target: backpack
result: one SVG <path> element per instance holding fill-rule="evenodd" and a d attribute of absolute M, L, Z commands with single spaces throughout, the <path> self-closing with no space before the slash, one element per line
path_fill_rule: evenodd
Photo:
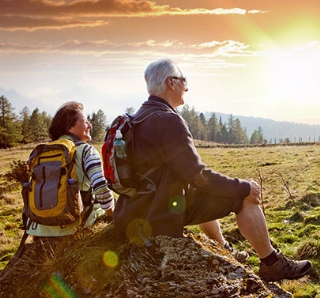
<path fill-rule="evenodd" d="M 76 147 L 84 142 L 75 142 L 65 139 L 61 139 L 51 142 L 37 145 L 30 154 L 28 162 L 29 170 L 31 175 L 30 180 L 24 184 L 22 194 L 24 201 L 24 207 L 23 214 L 25 224 L 28 218 L 30 224 L 41 224 L 51 226 L 63 226 L 74 222 L 82 215 L 84 208 L 83 199 L 78 185 L 76 172 L 74 166 Z M 30 228 L 25 225 L 26 230 Z M 91 191 L 89 191 L 91 197 Z"/>
<path fill-rule="evenodd" d="M 51 226 L 64 226 L 74 222 L 82 215 L 85 206 L 90 206 L 83 216 L 80 227 L 85 223 L 93 209 L 94 203 L 91 193 L 91 189 L 85 192 L 79 190 L 76 172 L 74 167 L 76 150 L 76 146 L 85 143 L 81 141 L 73 141 L 65 139 L 61 139 L 51 142 L 37 145 L 30 154 L 28 161 L 28 165 L 31 176 L 29 180 L 23 183 L 22 194 L 24 206 L 22 211 L 22 215 L 24 232 L 18 248 L 15 254 L 12 258 L 13 262 L 17 261 L 23 251 L 25 242 L 29 235 L 26 231 L 33 225 L 41 224 Z"/>
<path fill-rule="evenodd" d="M 105 141 L 102 147 L 102 156 L 104 172 L 104 175 L 108 183 L 109 188 L 121 195 L 125 195 L 132 198 L 137 192 L 137 188 L 143 179 L 148 181 L 146 190 L 138 193 L 146 193 L 155 192 L 156 188 L 155 183 L 147 177 L 159 167 L 158 166 L 151 168 L 143 174 L 137 173 L 134 168 L 133 162 L 134 144 L 134 131 L 136 124 L 140 123 L 147 119 L 150 116 L 161 111 L 168 111 L 158 107 L 156 108 L 151 108 L 136 117 L 128 114 L 117 116 L 112 123 L 106 134 Z M 121 159 L 116 156 L 114 146 L 115 138 L 117 129 L 121 131 L 122 137 L 126 143 L 127 155 L 127 159 Z"/>

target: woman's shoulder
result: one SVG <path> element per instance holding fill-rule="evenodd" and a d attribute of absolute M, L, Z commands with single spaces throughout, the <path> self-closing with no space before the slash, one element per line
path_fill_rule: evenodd
<path fill-rule="evenodd" d="M 88 143 L 84 142 L 83 142 L 79 144 L 76 144 L 76 150 L 79 151 L 84 152 L 84 154 L 91 154 L 96 153 L 97 150 L 96 149 L 94 146 Z"/>

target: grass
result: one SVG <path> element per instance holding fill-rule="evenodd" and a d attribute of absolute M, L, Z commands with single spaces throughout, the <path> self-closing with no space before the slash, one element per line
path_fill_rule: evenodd
<path fill-rule="evenodd" d="M 320 246 L 320 232 L 319 228 L 320 222 L 320 158 L 320 145 L 315 145 L 306 146 L 243 148 L 228 149 L 226 148 L 198 149 L 203 161 L 210 167 L 217 171 L 232 177 L 236 177 L 246 179 L 251 177 L 262 185 L 262 198 L 264 211 L 272 242 L 280 248 L 282 252 L 296 259 L 308 258 L 313 262 L 314 268 L 311 278 L 306 281 L 298 281 L 282 282 L 282 287 L 293 293 L 295 297 L 320 297 L 320 284 L 319 280 L 320 270 L 319 252 Z M 225 237 L 239 248 L 248 250 L 252 252 L 249 261 L 250 266 L 257 272 L 259 262 L 248 244 L 241 236 L 236 226 L 234 215 L 220 220 Z"/>
<path fill-rule="evenodd" d="M 286 146 L 235 148 L 210 147 L 197 149 L 204 163 L 214 170 L 229 176 L 245 179 L 252 178 L 262 185 L 262 203 L 272 242 L 287 255 L 296 259 L 309 259 L 313 262 L 314 270 L 311 276 L 295 281 L 281 281 L 281 287 L 293 293 L 295 297 L 320 297 L 320 262 L 319 258 L 320 248 L 320 232 L 319 228 L 320 222 L 320 146 L 315 144 L 303 146 Z M 21 217 L 22 199 L 20 195 L 21 188 L 3 179 L 3 175 L 10 170 L 10 164 L 14 160 L 27 160 L 33 144 L 10 150 L 0 150 L 0 161 L 2 166 L 0 171 L 0 270 L 3 269 L 18 246 L 22 234 L 21 225 Z M 241 235 L 235 223 L 235 215 L 230 215 L 220 221 L 226 239 L 232 242 L 235 247 L 248 250 L 250 257 L 247 265 L 257 272 L 259 261 L 254 252 Z M 192 226 L 192 230 L 199 231 L 198 226 Z M 101 144 L 96 144 L 96 149 L 101 150 Z M 78 269 L 85 271 L 85 267 Z"/>

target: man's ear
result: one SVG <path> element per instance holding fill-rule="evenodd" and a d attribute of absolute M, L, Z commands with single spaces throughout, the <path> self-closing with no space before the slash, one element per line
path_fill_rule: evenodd
<path fill-rule="evenodd" d="M 171 89 L 174 89 L 174 83 L 172 78 L 170 77 L 169 76 L 166 80 L 167 87 Z"/>

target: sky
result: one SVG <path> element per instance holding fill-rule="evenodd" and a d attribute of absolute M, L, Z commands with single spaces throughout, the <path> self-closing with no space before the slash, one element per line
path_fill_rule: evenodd
<path fill-rule="evenodd" d="M 119 114 L 123 114 L 127 108 L 137 109 L 148 97 L 143 74 L 148 64 L 157 59 L 170 58 L 174 60 L 188 79 L 189 90 L 185 96 L 185 104 L 199 112 L 211 112 L 267 118 L 276 120 L 320 125 L 320 0 L 160 0 L 156 1 L 140 0 L 0 0 L 0 94 L 8 99 L 17 115 L 26 106 L 32 111 L 36 108 L 53 116 L 55 112 L 64 102 L 75 100 L 83 103 L 87 114 L 103 110 L 109 123 Z"/>

